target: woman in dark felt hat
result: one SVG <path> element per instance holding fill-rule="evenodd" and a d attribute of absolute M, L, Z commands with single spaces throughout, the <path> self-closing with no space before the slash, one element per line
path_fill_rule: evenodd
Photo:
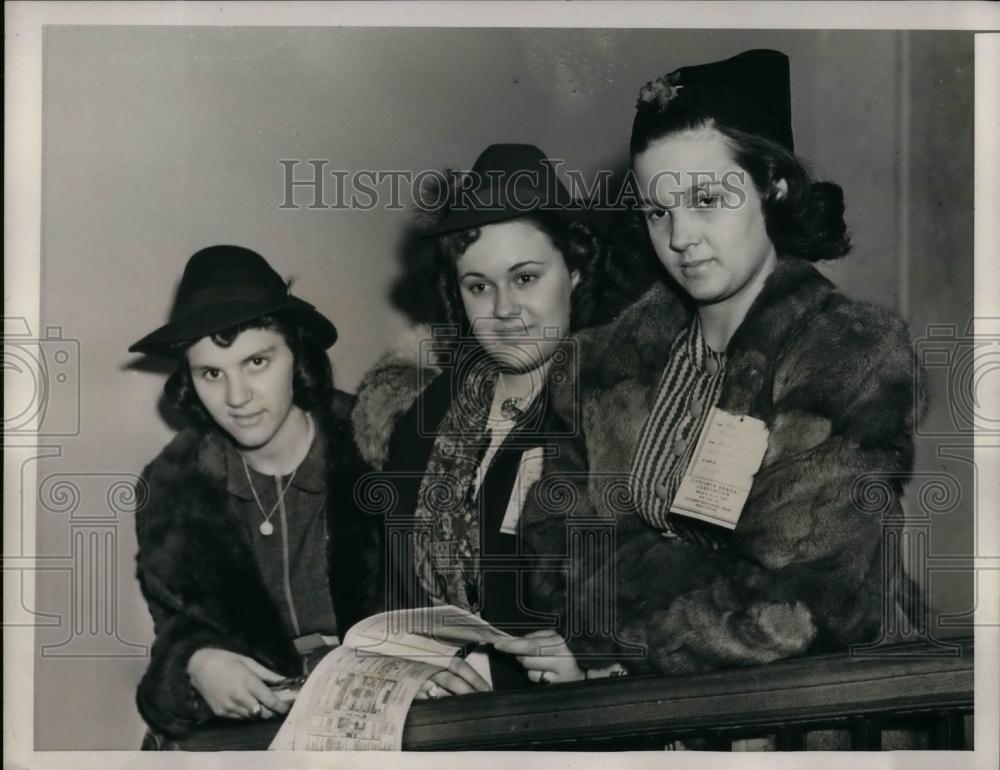
<path fill-rule="evenodd" d="M 898 540 L 885 534 L 901 522 L 900 496 L 912 467 L 914 423 L 922 408 L 907 328 L 891 311 L 841 296 L 811 263 L 841 257 L 849 251 L 841 188 L 828 182 L 815 182 L 793 152 L 788 59 L 777 51 L 750 51 L 722 62 L 682 68 L 642 87 L 630 144 L 633 172 L 644 199 L 636 221 L 670 276 L 607 326 L 577 334 L 550 374 L 550 401 L 557 415 L 580 417 L 579 432 L 561 441 L 532 490 L 522 519 L 524 543 L 534 555 L 569 555 L 574 560 L 567 573 L 535 572 L 532 597 L 535 607 L 555 613 L 580 666 L 589 673 L 613 665 L 634 672 L 682 673 L 768 661 L 880 639 L 895 614 L 916 612 L 914 586 L 900 567 Z M 568 524 L 596 517 L 614 525 L 614 548 L 573 551 Z M 606 629 L 598 634 L 568 633 L 574 628 Z"/>
<path fill-rule="evenodd" d="M 439 324 L 422 335 L 416 335 L 410 349 L 390 353 L 367 374 L 359 388 L 353 419 L 359 448 L 366 460 L 380 472 L 372 478 L 392 485 L 394 506 L 385 513 L 386 527 L 404 534 L 398 549 L 388 549 L 391 608 L 451 604 L 473 612 L 513 635 L 529 633 L 551 640 L 552 632 L 538 630 L 543 624 L 523 603 L 527 570 L 519 554 L 519 513 L 527 490 L 541 466 L 541 458 L 553 435 L 572 426 L 552 426 L 545 381 L 556 350 L 572 328 L 583 324 L 587 271 L 600 251 L 597 238 L 585 224 L 543 153 L 531 145 L 492 145 L 481 154 L 469 175 L 454 176 L 424 196 L 434 215 L 421 231 L 435 248 L 435 264 L 428 281 L 436 292 Z M 525 686 L 542 678 L 542 673 L 508 655 L 491 653 L 488 666 L 493 690 Z M 428 682 L 424 697 L 486 689 L 488 684 L 467 663 Z"/>
<path fill-rule="evenodd" d="M 130 351 L 177 359 L 177 368 L 165 385 L 166 398 L 189 423 L 143 472 L 142 505 L 137 512 L 138 577 L 154 621 L 155 639 L 149 666 L 136 694 L 140 713 L 154 732 L 176 737 L 214 716 L 237 719 L 272 716 L 289 708 L 269 687 L 307 672 L 309 663 L 369 607 L 378 605 L 379 529 L 353 507 L 353 487 L 364 468 L 355 447 L 349 421 L 353 398 L 334 389 L 327 350 L 337 338 L 333 324 L 308 303 L 291 295 L 281 277 L 255 252 L 235 246 L 214 246 L 198 252 L 187 263 L 170 322 L 131 346 Z"/>

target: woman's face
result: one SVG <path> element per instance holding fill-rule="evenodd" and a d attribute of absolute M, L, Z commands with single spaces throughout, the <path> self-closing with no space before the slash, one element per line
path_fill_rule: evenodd
<path fill-rule="evenodd" d="M 674 134 L 657 142 L 635 158 L 634 171 L 644 196 L 650 196 L 643 207 L 648 230 L 655 252 L 673 278 L 701 305 L 722 303 L 757 292 L 776 263 L 776 251 L 766 232 L 760 196 L 747 172 L 736 164 L 724 136 L 713 128 Z"/>
<path fill-rule="evenodd" d="M 187 350 L 187 359 L 196 393 L 213 420 L 242 448 L 259 449 L 269 444 L 288 423 L 288 417 L 293 408 L 293 384 L 294 356 L 280 332 L 268 329 L 248 329 L 237 336 L 229 347 L 220 347 L 209 337 L 202 338 Z"/>
<path fill-rule="evenodd" d="M 546 361 L 569 331 L 571 291 L 579 279 L 578 273 L 569 271 L 562 255 L 545 233 L 523 219 L 482 226 L 479 238 L 471 244 L 457 262 L 459 288 L 465 311 L 476 339 L 496 361 L 516 371 L 530 371 Z"/>

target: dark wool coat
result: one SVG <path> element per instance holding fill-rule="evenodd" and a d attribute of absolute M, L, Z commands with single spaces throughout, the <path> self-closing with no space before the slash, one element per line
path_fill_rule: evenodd
<path fill-rule="evenodd" d="M 912 586 L 904 575 L 882 574 L 887 545 L 883 529 L 900 524 L 899 495 L 913 464 L 913 429 L 922 401 L 915 388 L 914 359 L 906 326 L 887 310 L 846 299 L 808 262 L 782 259 L 730 342 L 720 408 L 762 419 L 770 430 L 768 448 L 737 527 L 720 552 L 698 544 L 694 538 L 665 539 L 630 508 L 627 477 L 643 424 L 650 412 L 672 340 L 690 321 L 693 309 L 662 284 L 654 288 L 610 325 L 583 332 L 568 341 L 566 362 L 549 373 L 554 408 L 576 437 L 559 442 L 559 456 L 546 461 L 544 478 L 534 485 L 521 521 L 527 549 L 554 562 L 534 573 L 532 603 L 554 615 L 583 667 L 596 667 L 618 659 L 631 671 L 686 672 L 769 662 L 786 656 L 838 647 L 879 636 L 884 613 L 896 613 L 897 597 Z M 594 521 L 613 526 L 614 545 L 593 530 Z"/>
<path fill-rule="evenodd" d="M 138 541 L 138 578 L 154 621 L 155 638 L 150 664 L 137 690 L 137 704 L 142 717 L 155 731 L 178 737 L 195 725 L 211 717 L 211 711 L 191 685 L 185 668 L 197 648 L 216 647 L 243 654 L 284 675 L 301 675 L 302 662 L 284 628 L 279 610 L 270 598 L 241 525 L 226 509 L 225 438 L 220 432 L 189 429 L 180 432 L 143 472 L 149 499 L 136 513 Z M 327 485 L 328 578 L 340 635 L 356 620 L 365 606 L 377 606 L 382 581 L 375 579 L 381 548 L 378 523 L 359 515 L 353 503 L 354 483 L 365 471 L 354 444 L 349 419 L 354 398 L 338 391 L 329 412 L 312 412 L 326 447 Z"/>
<path fill-rule="evenodd" d="M 414 338 L 412 348 L 402 348 L 384 357 L 360 382 L 353 418 L 356 440 L 364 460 L 375 469 L 369 481 L 392 486 L 391 503 L 383 512 L 387 526 L 400 533 L 412 525 L 422 482 L 440 424 L 453 404 L 457 386 L 452 366 L 443 370 L 427 366 L 420 370 L 419 342 Z M 525 591 L 523 578 L 514 566 L 520 557 L 516 536 L 500 533 L 500 526 L 515 485 L 523 452 L 547 444 L 546 417 L 549 412 L 543 391 L 515 430 L 502 443 L 485 474 L 479 492 L 480 558 L 483 595 L 478 597 L 482 617 L 497 626 L 515 634 L 537 627 L 535 619 L 524 613 Z M 386 537 L 399 545 L 386 547 L 389 609 L 425 606 L 431 603 L 417 578 L 412 557 L 403 540 Z M 510 655 L 491 655 L 491 670 L 495 690 L 531 686 L 522 668 Z"/>

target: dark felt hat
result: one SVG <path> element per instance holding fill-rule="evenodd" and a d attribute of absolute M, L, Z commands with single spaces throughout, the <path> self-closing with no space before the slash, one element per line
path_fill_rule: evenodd
<path fill-rule="evenodd" d="M 438 216 L 433 224 L 421 230 L 421 237 L 436 236 L 450 232 L 502 222 L 542 210 L 553 211 L 568 215 L 579 212 L 579 207 L 556 174 L 554 165 L 538 147 L 525 144 L 493 144 L 481 153 L 470 172 L 457 177 L 454 182 L 446 186 L 444 199 L 435 201 L 433 206 Z"/>
<path fill-rule="evenodd" d="M 632 133 L 633 155 L 641 138 L 655 135 L 674 125 L 681 127 L 709 116 L 723 125 L 771 139 L 794 152 L 791 116 L 789 57 L 779 51 L 759 49 L 744 52 L 726 60 L 706 64 L 683 67 L 643 86 L 640 92 Z"/>
<path fill-rule="evenodd" d="M 186 265 L 169 322 L 130 346 L 129 351 L 152 355 L 169 353 L 169 347 L 174 343 L 192 341 L 261 316 L 281 312 L 290 312 L 302 328 L 327 349 L 336 341 L 337 333 L 333 324 L 310 304 L 290 294 L 287 284 L 262 256 L 246 248 L 228 245 L 218 245 L 203 249 L 191 257 Z"/>

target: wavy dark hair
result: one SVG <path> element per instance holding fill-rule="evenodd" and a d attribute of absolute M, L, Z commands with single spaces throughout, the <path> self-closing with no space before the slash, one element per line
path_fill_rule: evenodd
<path fill-rule="evenodd" d="M 569 271 L 579 271 L 580 280 L 571 295 L 570 332 L 592 324 L 600 305 L 601 281 L 595 271 L 603 251 L 602 241 L 593 228 L 583 222 L 552 211 L 537 211 L 520 217 L 516 220 L 530 224 L 546 235 L 562 256 Z M 463 336 L 469 334 L 470 326 L 462 301 L 455 263 L 481 235 L 481 228 L 474 227 L 441 235 L 434 239 L 436 247 L 433 268 L 433 285 L 439 322 L 457 326 Z"/>
<path fill-rule="evenodd" d="M 766 231 L 779 257 L 798 257 L 812 262 L 836 259 L 847 255 L 851 248 L 850 236 L 844 218 L 843 191 L 839 185 L 826 181 L 815 181 L 806 164 L 787 148 L 775 141 L 762 136 L 745 132 L 719 122 L 711 116 L 672 115 L 669 109 L 665 113 L 653 117 L 645 115 L 635 121 L 630 147 L 632 161 L 657 141 L 674 134 L 709 129 L 717 130 L 728 142 L 736 163 L 749 174 L 761 198 Z M 787 193 L 779 195 L 775 183 L 782 178 L 787 182 Z"/>
<path fill-rule="evenodd" d="M 331 402 L 334 390 L 332 368 L 324 347 L 310 336 L 294 319 L 290 313 L 275 313 L 261 316 L 214 333 L 209 337 L 220 347 L 229 348 L 240 334 L 250 329 L 265 329 L 280 333 L 293 355 L 293 403 L 305 411 L 327 408 Z M 199 340 L 193 339 L 172 345 L 169 352 L 177 359 L 177 367 L 164 385 L 164 395 L 167 403 L 180 416 L 196 426 L 209 427 L 215 424 L 197 395 L 186 356 L 186 351 Z"/>

